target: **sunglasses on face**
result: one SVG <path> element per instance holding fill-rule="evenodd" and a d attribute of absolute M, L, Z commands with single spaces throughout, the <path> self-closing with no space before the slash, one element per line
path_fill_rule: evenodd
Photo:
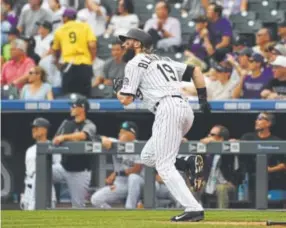
<path fill-rule="evenodd" d="M 211 137 L 220 136 L 218 134 L 214 133 L 209 133 L 208 136 Z"/>
<path fill-rule="evenodd" d="M 40 73 L 38 72 L 30 71 L 29 74 L 30 75 L 36 75 Z"/>

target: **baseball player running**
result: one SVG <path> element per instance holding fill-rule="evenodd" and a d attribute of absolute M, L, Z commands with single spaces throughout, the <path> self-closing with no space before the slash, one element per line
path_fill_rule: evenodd
<path fill-rule="evenodd" d="M 144 164 L 148 166 L 155 167 L 159 175 L 173 196 L 185 209 L 184 213 L 173 217 L 170 221 L 199 221 L 204 219 L 204 210 L 191 193 L 184 180 L 175 166 L 176 157 L 183 137 L 190 129 L 193 123 L 194 115 L 192 110 L 188 102 L 182 98 L 180 90 L 180 80 L 188 81 L 192 78 L 197 89 L 200 104 L 203 112 L 210 112 L 210 107 L 206 99 L 207 95 L 203 76 L 199 68 L 173 61 L 168 58 L 164 58 L 150 53 L 150 49 L 152 45 L 152 39 L 150 35 L 139 29 L 132 29 L 125 35 L 120 35 L 119 38 L 123 43 L 125 49 L 124 60 L 128 62 L 125 69 L 125 76 L 122 82 L 122 87 L 118 90 L 117 95 L 118 100 L 125 106 L 131 104 L 136 96 L 141 98 L 144 104 L 149 110 L 155 114 L 151 137 L 146 144 L 141 154 L 141 159 Z M 203 168 L 198 166 L 194 168 L 197 171 Z"/>
<path fill-rule="evenodd" d="M 143 187 L 144 181 L 141 175 L 142 171 L 142 166 L 139 155 L 124 155 L 120 154 L 113 157 L 114 167 L 114 171 L 106 180 L 107 186 L 100 189 L 92 195 L 91 200 L 92 205 L 98 208 L 111 208 L 110 204 L 126 199 L 125 208 L 130 209 L 135 209 L 139 200 L 141 194 L 141 190 Z M 130 121 L 127 121 L 122 123 L 120 131 L 118 136 L 118 140 L 102 136 L 102 144 L 106 149 L 110 149 L 112 145 L 112 142 L 131 142 L 135 140 L 138 132 L 138 128 L 136 124 Z"/>
<path fill-rule="evenodd" d="M 54 182 L 66 182 L 68 186 L 70 192 L 72 205 L 73 208 L 80 208 L 85 207 L 85 199 L 90 182 L 91 176 L 91 160 L 89 155 L 73 155 L 63 154 L 62 157 L 61 164 L 57 164 L 52 167 L 53 174 L 53 178 Z M 96 132 L 96 127 L 93 122 L 87 119 L 86 115 L 89 109 L 89 103 L 86 97 L 79 94 L 70 94 L 71 102 L 70 100 L 71 110 L 71 115 L 74 119 L 69 121 L 65 120 L 58 129 L 57 135 L 54 137 L 53 142 L 56 146 L 60 144 L 67 141 L 94 141 Z"/>
<path fill-rule="evenodd" d="M 24 210 L 34 210 L 35 208 L 35 191 L 36 169 L 36 144 L 33 145 L 27 149 L 26 154 L 25 160 L 26 170 L 25 185 L 25 189 L 24 193 L 21 198 L 20 205 L 20 207 Z M 48 142 L 47 136 L 48 134 L 48 129 L 50 126 L 50 124 L 48 120 L 43 118 L 37 118 L 33 121 L 32 126 L 32 136 L 36 143 L 41 142 Z M 61 160 L 61 156 L 59 154 L 55 154 L 54 156 L 53 154 L 53 163 L 55 164 L 59 164 Z M 56 197 L 54 188 L 52 188 L 52 207 L 55 207 Z"/>

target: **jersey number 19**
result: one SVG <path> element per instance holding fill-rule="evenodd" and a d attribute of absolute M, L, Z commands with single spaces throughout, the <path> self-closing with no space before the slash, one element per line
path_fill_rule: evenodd
<path fill-rule="evenodd" d="M 162 64 L 157 64 L 157 69 L 159 69 L 161 73 L 164 77 L 166 80 L 167 81 L 174 80 L 172 81 L 177 81 L 176 75 L 174 71 L 168 64 L 164 63 Z"/>

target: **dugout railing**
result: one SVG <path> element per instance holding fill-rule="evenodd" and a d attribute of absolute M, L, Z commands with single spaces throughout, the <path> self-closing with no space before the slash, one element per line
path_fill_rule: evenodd
<path fill-rule="evenodd" d="M 39 210 L 49 209 L 51 200 L 50 201 L 51 194 L 52 176 L 52 154 L 87 154 L 97 156 L 93 165 L 95 173 L 98 175 L 105 175 L 101 165 L 100 161 L 103 156 L 121 154 L 140 154 L 146 142 L 144 141 L 139 142 L 129 143 L 114 143 L 112 149 L 106 151 L 99 142 L 66 142 L 59 146 L 56 146 L 50 143 L 41 143 L 37 144 L 36 179 L 36 209 Z M 190 141 L 187 143 L 183 143 L 180 148 L 179 154 L 220 154 L 222 155 L 226 154 L 239 155 L 243 154 L 256 155 L 256 164 L 255 209 L 267 209 L 268 201 L 268 183 L 267 160 L 267 154 L 286 154 L 286 141 L 269 141 L 265 142 L 259 141 L 245 142 L 247 141 L 233 142 L 227 142 L 211 143 L 206 145 L 196 141 Z M 155 208 L 155 172 L 154 168 L 145 167 L 144 203 L 144 207 L 148 209 Z"/>

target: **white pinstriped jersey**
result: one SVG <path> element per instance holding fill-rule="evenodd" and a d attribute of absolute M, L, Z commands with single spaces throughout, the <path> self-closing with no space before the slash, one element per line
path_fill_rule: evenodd
<path fill-rule="evenodd" d="M 152 112 L 154 112 L 154 108 L 156 103 L 160 101 L 163 97 L 173 95 L 181 95 L 180 88 L 180 82 L 185 71 L 187 66 L 186 64 L 181 63 L 174 61 L 167 57 L 161 57 L 154 54 L 144 54 L 142 53 L 137 55 L 131 60 L 127 63 L 125 70 L 125 75 L 122 89 L 119 91 L 123 94 L 135 95 L 142 100 L 144 105 Z"/>

